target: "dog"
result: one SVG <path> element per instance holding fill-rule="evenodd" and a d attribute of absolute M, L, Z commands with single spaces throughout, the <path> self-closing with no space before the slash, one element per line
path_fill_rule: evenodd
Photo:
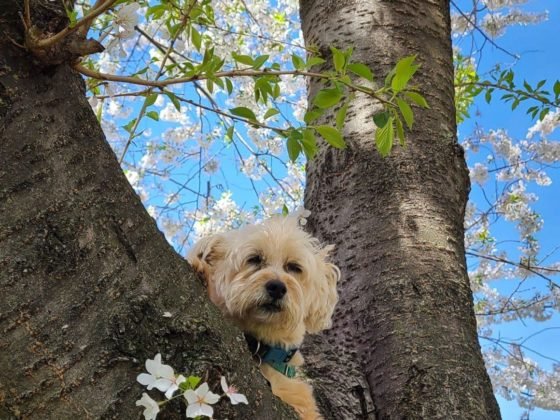
<path fill-rule="evenodd" d="M 295 367 L 303 365 L 303 357 L 298 350 L 306 333 L 316 333 L 331 327 L 331 317 L 338 299 L 337 283 L 340 278 L 340 269 L 327 260 L 333 245 L 322 247 L 319 241 L 312 237 L 301 228 L 301 219 L 297 214 L 288 216 L 274 216 L 260 224 L 247 226 L 240 229 L 208 236 L 197 242 L 186 258 L 206 283 L 210 300 L 244 332 L 249 348 L 260 365 L 261 372 L 270 384 L 273 393 L 295 409 L 301 419 L 308 420 L 322 419 L 313 396 L 313 388 L 307 383 L 295 377 Z"/>

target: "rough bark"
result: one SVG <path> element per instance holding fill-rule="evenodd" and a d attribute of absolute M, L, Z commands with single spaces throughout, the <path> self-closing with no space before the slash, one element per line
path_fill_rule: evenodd
<path fill-rule="evenodd" d="M 126 180 L 84 95 L 84 82 L 67 64 L 42 68 L 35 59 L 13 42 L 23 43 L 20 16 L 22 2 L 3 0 L 0 9 L 0 338 L 0 419 L 140 418 L 142 410 L 134 404 L 143 391 L 135 379 L 144 369 L 144 361 L 160 351 L 165 361 L 179 371 L 202 376 L 215 390 L 221 373 L 248 395 L 250 406 L 220 403 L 216 408 L 220 418 L 294 418 L 293 413 L 273 397 L 247 351 L 237 329 L 225 322 L 208 300 L 205 292 L 186 263 L 168 244 Z M 31 3 L 35 24 L 46 26 L 63 11 L 59 3 L 39 0 Z M 177 403 L 157 418 L 184 418 L 184 407 Z M 173 314 L 171 318 L 162 316 L 167 310 Z"/>
<path fill-rule="evenodd" d="M 414 130 L 407 135 L 407 148 L 398 147 L 384 160 L 375 149 L 372 116 L 380 107 L 371 100 L 359 95 L 350 108 L 344 133 L 348 148 L 343 151 L 322 147 L 317 157 L 308 164 L 305 204 L 312 212 L 310 226 L 321 240 L 337 245 L 335 259 L 343 273 L 340 285 L 340 300 L 334 318 L 334 327 L 324 335 L 308 341 L 307 358 L 310 376 L 315 378 L 315 388 L 326 417 L 332 419 L 376 418 L 381 419 L 499 419 L 500 414 L 483 361 L 477 338 L 472 296 L 466 270 L 463 239 L 463 216 L 469 189 L 468 172 L 461 147 L 457 144 L 453 94 L 453 74 L 448 1 L 390 0 L 301 0 L 301 18 L 306 44 L 317 46 L 323 55 L 330 56 L 329 45 L 344 49 L 353 45 L 355 60 L 369 65 L 381 81 L 398 59 L 416 53 L 422 66 L 414 80 L 430 104 L 430 110 L 417 110 Z M 319 80 L 312 80 L 309 93 L 311 99 L 321 86 Z M 332 113 L 319 123 L 334 121 Z"/>

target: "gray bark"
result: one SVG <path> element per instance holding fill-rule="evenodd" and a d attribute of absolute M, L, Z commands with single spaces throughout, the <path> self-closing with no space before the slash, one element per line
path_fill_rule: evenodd
<path fill-rule="evenodd" d="M 335 260 L 342 270 L 342 280 L 339 285 L 340 301 L 335 313 L 333 328 L 321 336 L 308 340 L 308 348 L 304 350 L 319 402 L 328 419 L 499 419 L 500 414 L 483 361 L 477 338 L 472 296 L 465 264 L 463 218 L 469 190 L 469 179 L 462 148 L 457 144 L 455 118 L 449 8 L 449 1 L 389 0 L 301 0 L 301 18 L 306 45 L 318 47 L 323 56 L 330 57 L 329 46 L 333 45 L 340 49 L 354 47 L 356 61 L 369 65 L 380 82 L 398 59 L 416 53 L 422 66 L 414 80 L 430 104 L 429 110 L 415 109 L 416 121 L 414 128 L 407 136 L 407 148 L 397 147 L 385 160 L 375 151 L 373 115 L 380 108 L 373 100 L 359 95 L 349 109 L 344 133 L 348 148 L 342 151 L 322 146 L 317 157 L 308 164 L 305 204 L 312 212 L 310 227 L 322 241 L 336 244 Z M 310 100 L 322 85 L 319 80 L 311 80 L 309 94 Z M 335 121 L 331 113 L 317 124 Z M 333 65 L 329 59 L 321 71 Z"/>
<path fill-rule="evenodd" d="M 134 405 L 142 390 L 135 377 L 144 370 L 144 361 L 161 351 L 164 360 L 178 371 L 201 376 L 218 392 L 220 375 L 224 374 L 248 396 L 250 404 L 233 407 L 224 401 L 215 408 L 221 418 L 294 418 L 293 413 L 274 397 L 250 357 L 237 329 L 225 322 L 207 298 L 205 291 L 187 264 L 167 243 L 125 178 L 84 95 L 84 82 L 67 64 L 45 67 L 12 41 L 23 43 L 20 16 L 22 1 L 2 1 L 0 11 L 0 208 L 0 419 L 140 418 L 142 409 Z M 59 2 L 36 0 L 32 4 L 34 24 L 56 32 L 64 12 Z M 183 418 L 185 407 L 177 403 L 172 407 L 166 408 L 158 418 Z M 162 316 L 167 310 L 173 314 L 170 319 Z"/>

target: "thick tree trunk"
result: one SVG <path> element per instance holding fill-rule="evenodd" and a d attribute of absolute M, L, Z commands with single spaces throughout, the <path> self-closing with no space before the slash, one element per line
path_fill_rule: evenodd
<path fill-rule="evenodd" d="M 375 149 L 372 116 L 380 107 L 368 98 L 359 95 L 348 111 L 345 135 L 348 148 L 342 152 L 325 146 L 308 166 L 305 204 L 312 212 L 310 227 L 321 240 L 337 245 L 335 259 L 343 272 L 333 330 L 310 341 L 306 354 L 313 352 L 316 356 L 307 358 L 320 402 L 327 417 L 334 419 L 376 418 L 381 419 L 498 419 L 500 415 L 478 345 L 472 297 L 466 270 L 463 240 L 463 216 L 469 189 L 468 173 L 461 147 L 457 144 L 453 94 L 453 75 L 448 1 L 390 0 L 301 0 L 301 17 L 306 44 L 317 46 L 323 54 L 329 54 L 329 44 L 344 49 L 353 45 L 355 60 L 369 65 L 381 81 L 398 59 L 416 53 L 422 66 L 415 78 L 431 109 L 417 112 L 414 130 L 407 135 L 407 148 L 398 147 L 384 160 Z M 311 81 L 309 94 L 311 99 L 320 87 L 320 81 Z M 333 115 L 326 115 L 325 121 L 334 121 Z"/>
<path fill-rule="evenodd" d="M 144 361 L 160 351 L 165 361 L 180 371 L 201 376 L 215 388 L 222 373 L 248 395 L 250 406 L 221 404 L 216 408 L 220 418 L 294 418 L 293 413 L 273 397 L 249 355 L 237 329 L 222 320 L 188 266 L 167 243 L 127 182 L 84 95 L 84 82 L 66 65 L 45 68 L 12 41 L 22 43 L 20 12 L 22 3 L 3 1 L 0 10 L 0 398 L 0 419 L 140 418 L 142 410 L 134 404 L 143 392 L 135 377 L 144 370 Z M 40 26 L 63 11 L 59 3 L 32 1 L 34 21 Z M 166 408 L 158 418 L 185 417 L 177 402 L 174 408 Z"/>

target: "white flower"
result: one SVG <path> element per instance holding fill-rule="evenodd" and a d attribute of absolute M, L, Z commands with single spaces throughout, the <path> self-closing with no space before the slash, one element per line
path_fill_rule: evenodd
<path fill-rule="evenodd" d="M 213 409 L 209 404 L 214 404 L 220 400 L 220 396 L 209 391 L 208 384 L 205 382 L 194 391 L 190 390 L 185 391 L 184 396 L 188 403 L 186 414 L 187 418 L 193 418 L 200 416 L 212 417 L 213 413 Z"/>
<path fill-rule="evenodd" d="M 488 177 L 488 168 L 484 165 L 480 163 L 476 163 L 473 168 L 470 169 L 470 176 L 472 181 L 477 183 L 481 185 L 484 184 Z"/>
<path fill-rule="evenodd" d="M 157 415 L 160 411 L 158 403 L 151 398 L 147 393 L 143 393 L 141 399 L 136 401 L 136 406 L 142 406 L 146 408 L 143 413 L 145 420 L 155 420 Z"/>
<path fill-rule="evenodd" d="M 176 378 L 172 367 L 161 363 L 161 354 L 158 353 L 153 360 L 149 358 L 146 362 L 146 369 L 150 374 L 142 373 L 137 377 L 137 381 L 141 384 L 147 386 L 148 391 L 155 388 L 165 393 L 166 398 L 170 399 L 175 391 L 178 389 L 180 384 L 186 380 L 181 374 Z"/>
<path fill-rule="evenodd" d="M 118 49 L 120 57 L 124 58 L 127 54 L 122 41 L 132 38 L 134 35 L 135 31 L 134 27 L 138 24 L 139 17 L 136 12 L 141 6 L 137 3 L 131 3 L 120 8 L 116 13 L 116 15 L 112 23 L 112 34 L 113 38 L 107 45 L 107 51 Z"/>
<path fill-rule="evenodd" d="M 120 38 L 129 38 L 133 36 L 134 32 L 134 26 L 138 24 L 139 17 L 137 12 L 140 7 L 139 3 L 131 3 L 120 8 L 116 13 L 116 17 L 113 22 L 113 27 L 119 31 Z"/>
<path fill-rule="evenodd" d="M 230 398 L 232 405 L 236 405 L 240 403 L 248 404 L 248 401 L 245 395 L 238 393 L 236 388 L 232 386 L 228 386 L 226 380 L 226 379 L 223 375 L 221 378 L 221 385 L 223 390 L 226 395 Z"/>

